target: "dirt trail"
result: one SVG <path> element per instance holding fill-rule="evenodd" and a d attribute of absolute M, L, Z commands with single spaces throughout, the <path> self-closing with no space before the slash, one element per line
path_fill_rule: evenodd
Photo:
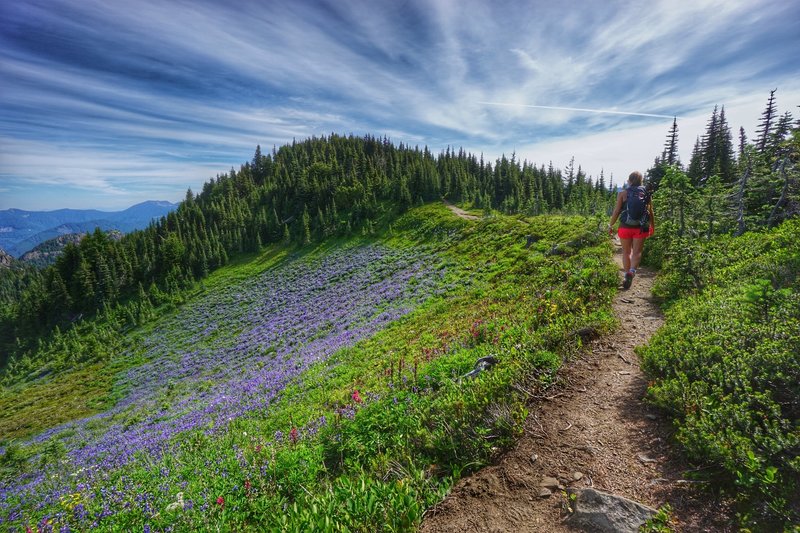
<path fill-rule="evenodd" d="M 445 500 L 428 512 L 420 530 L 424 532 L 574 532 L 564 520 L 568 515 L 566 497 L 558 490 L 548 497 L 541 497 L 539 484 L 544 476 L 556 477 L 564 487 L 592 487 L 627 497 L 656 508 L 667 502 L 673 507 L 674 527 L 676 531 L 732 532 L 731 511 L 696 484 L 685 481 L 687 466 L 669 443 L 670 424 L 642 401 L 647 384 L 633 348 L 645 343 L 663 323 L 663 316 L 650 295 L 655 273 L 641 268 L 630 290 L 621 289 L 613 304 L 614 312 L 623 325 L 612 334 L 591 342 L 583 356 L 566 364 L 557 389 L 548 392 L 550 399 L 529 405 L 530 414 L 524 425 L 524 435 L 512 450 L 500 457 L 497 462 L 460 481 Z M 621 265 L 621 255 L 618 248 L 614 259 Z"/>
<path fill-rule="evenodd" d="M 444 204 L 455 214 L 461 218 L 468 220 L 477 220 L 481 218 L 479 216 L 473 215 L 454 205 L 450 203 L 443 199 Z"/>

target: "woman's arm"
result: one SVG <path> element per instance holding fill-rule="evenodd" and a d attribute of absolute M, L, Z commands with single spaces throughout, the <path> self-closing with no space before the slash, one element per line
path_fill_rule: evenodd
<path fill-rule="evenodd" d="M 612 213 L 611 218 L 609 224 L 609 235 L 613 234 L 614 225 L 621 211 L 624 202 L 626 197 L 626 191 L 624 190 L 619 192 L 617 198 L 615 207 Z"/>

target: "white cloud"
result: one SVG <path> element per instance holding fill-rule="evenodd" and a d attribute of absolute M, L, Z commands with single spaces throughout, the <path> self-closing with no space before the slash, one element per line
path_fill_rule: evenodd
<path fill-rule="evenodd" d="M 156 157 L 149 158 L 145 155 L 132 159 L 119 157 L 117 153 L 65 146 L 54 146 L 48 143 L 0 138 L 0 158 L 3 162 L 3 173 L 7 176 L 16 176 L 15 181 L 22 187 L 54 186 L 76 188 L 108 195 L 125 195 L 129 190 L 118 183 L 134 181 L 145 188 L 166 184 L 184 186 L 198 184 L 226 169 L 226 162 L 220 161 L 203 164 L 188 164 L 184 161 L 176 161 L 171 164 L 162 158 Z"/>

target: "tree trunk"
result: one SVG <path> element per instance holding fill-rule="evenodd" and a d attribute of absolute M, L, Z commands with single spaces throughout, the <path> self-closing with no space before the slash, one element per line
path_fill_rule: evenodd
<path fill-rule="evenodd" d="M 714 198 L 710 193 L 709 195 L 707 207 L 708 216 L 709 216 L 708 220 L 707 239 L 710 240 L 712 236 L 713 232 L 714 220 L 713 202 Z"/>
<path fill-rule="evenodd" d="M 744 193 L 746 188 L 747 182 L 751 168 L 750 162 L 748 159 L 748 163 L 744 173 L 740 181 L 740 186 L 737 201 L 738 206 L 737 221 L 738 228 L 736 234 L 736 236 L 742 235 L 746 230 L 744 218 Z"/>
<path fill-rule="evenodd" d="M 786 163 L 788 158 L 784 158 L 780 165 L 780 171 L 784 179 L 784 183 L 783 185 L 781 194 L 777 202 L 773 208 L 768 218 L 767 227 L 772 227 L 773 221 L 776 214 L 778 210 L 781 205 L 786 199 L 789 183 L 789 178 L 787 173 L 785 169 Z"/>

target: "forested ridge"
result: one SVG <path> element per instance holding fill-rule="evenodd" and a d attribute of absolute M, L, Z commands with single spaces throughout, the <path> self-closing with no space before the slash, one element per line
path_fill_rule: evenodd
<path fill-rule="evenodd" d="M 482 208 L 536 214 L 557 211 L 578 213 L 605 212 L 611 195 L 603 177 L 591 181 L 580 168 L 569 167 L 565 176 L 560 170 L 501 157 L 492 165 L 476 155 L 449 149 L 435 157 L 427 148 L 396 146 L 385 138 L 332 135 L 293 143 L 263 154 L 258 146 L 251 161 L 205 182 L 199 195 L 189 190 L 179 208 L 145 230 L 134 232 L 117 241 L 98 229 L 77 246 L 68 246 L 53 267 L 40 271 L 5 271 L 0 288 L 2 311 L 0 350 L 3 365 L 42 344 L 40 340 L 55 328 L 56 342 L 76 321 L 100 312 L 115 318 L 111 322 L 133 325 L 149 318 L 152 310 L 226 262 L 232 254 L 257 250 L 266 244 L 280 242 L 303 244 L 329 237 L 373 232 L 376 224 L 385 224 L 411 206 L 443 198 Z M 102 356 L 75 344 L 73 363 Z M 114 334 L 93 329 L 93 333 L 109 340 Z"/>

